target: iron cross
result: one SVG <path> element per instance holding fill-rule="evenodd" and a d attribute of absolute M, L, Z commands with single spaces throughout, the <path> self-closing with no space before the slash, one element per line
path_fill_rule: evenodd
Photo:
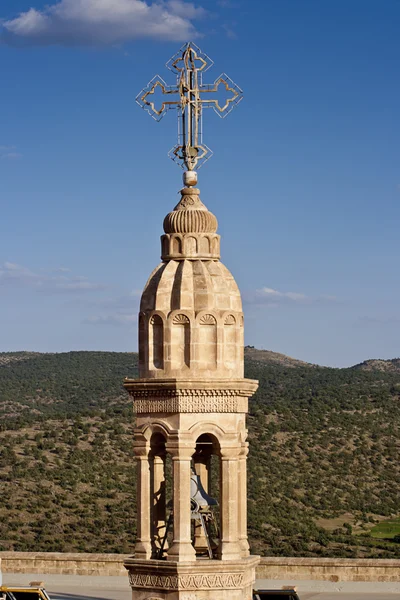
<path fill-rule="evenodd" d="M 243 92 L 224 72 L 211 84 L 203 84 L 201 75 L 213 65 L 213 61 L 194 43 L 190 42 L 183 45 L 180 49 L 166 64 L 167 68 L 177 75 L 177 86 L 168 86 L 160 76 L 156 75 L 138 95 L 136 99 L 137 103 L 157 121 L 161 120 L 168 110 L 172 108 L 178 109 L 178 144 L 170 150 L 169 156 L 184 169 L 192 171 L 200 167 L 212 156 L 212 152 L 202 140 L 202 108 L 213 108 L 218 115 L 223 118 L 229 114 L 232 110 L 243 98 Z M 223 101 L 208 96 L 213 93 L 218 93 L 221 85 L 226 97 Z M 155 95 L 160 91 L 162 95 L 161 104 L 157 106 Z"/>

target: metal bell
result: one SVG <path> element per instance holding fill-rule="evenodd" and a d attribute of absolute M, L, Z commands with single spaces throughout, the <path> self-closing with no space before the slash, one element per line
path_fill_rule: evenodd
<path fill-rule="evenodd" d="M 191 480 L 190 485 L 190 489 L 191 501 L 195 502 L 199 507 L 203 508 L 207 506 L 214 506 L 218 505 L 217 500 L 207 494 L 200 480 L 200 476 L 196 474 L 195 470 L 192 468 Z"/>

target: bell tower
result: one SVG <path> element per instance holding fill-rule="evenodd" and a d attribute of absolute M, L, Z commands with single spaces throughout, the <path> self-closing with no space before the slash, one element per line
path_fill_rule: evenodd
<path fill-rule="evenodd" d="M 244 378 L 243 359 L 243 316 L 240 292 L 232 275 L 220 260 L 220 237 L 217 233 L 217 219 L 201 201 L 195 168 L 207 159 L 211 152 L 201 139 L 201 117 L 203 108 L 211 106 L 223 116 L 240 101 L 242 92 L 226 75 L 222 75 L 211 85 L 202 84 L 202 74 L 211 61 L 197 46 L 189 42 L 166 64 L 179 75 L 177 89 L 166 85 L 160 77 L 154 78 L 138 97 L 138 102 L 153 116 L 159 117 L 176 104 L 180 124 L 178 144 L 169 155 L 185 168 L 181 199 L 164 220 L 161 241 L 161 262 L 151 274 L 142 294 L 139 318 L 139 380 L 126 379 L 124 385 L 133 399 L 136 421 L 134 448 L 137 464 L 137 539 L 134 557 L 124 563 L 129 573 L 133 600 L 202 600 L 215 599 L 250 600 L 258 557 L 250 556 L 247 537 L 246 466 L 248 448 L 245 417 L 248 410 L 248 399 L 256 391 L 258 382 Z M 180 94 L 177 102 L 166 100 L 159 109 L 152 101 L 152 95 L 158 86 L 169 99 L 168 94 Z M 221 84 L 231 96 L 224 105 L 208 96 L 209 92 L 217 92 Z M 213 505 L 219 504 L 212 524 Z"/>

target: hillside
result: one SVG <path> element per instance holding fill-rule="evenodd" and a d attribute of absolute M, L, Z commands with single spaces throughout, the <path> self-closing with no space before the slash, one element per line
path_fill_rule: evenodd
<path fill-rule="evenodd" d="M 396 359 L 385 360 L 379 359 L 371 360 L 367 360 L 351 368 L 357 370 L 376 371 L 380 371 L 391 372 L 400 374 L 400 358 L 394 358 Z"/>
<path fill-rule="evenodd" d="M 275 365 L 279 365 L 287 367 L 312 367 L 316 366 L 316 365 L 292 358 L 283 354 L 267 350 L 261 350 L 257 349 L 252 346 L 245 346 L 245 358 L 253 361 Z"/>
<path fill-rule="evenodd" d="M 400 513 L 400 431 L 400 373 L 395 369 L 366 368 L 333 369 L 311 365 L 275 353 L 246 348 L 246 376 L 260 380 L 260 389 L 250 403 L 249 428 L 249 532 L 253 551 L 267 555 L 320 556 L 400 557 L 400 544 L 378 532 L 385 530 L 384 521 L 395 522 Z M 132 552 L 135 533 L 135 474 L 132 447 L 133 420 L 131 403 L 121 386 L 124 376 L 136 376 L 138 355 L 128 353 L 72 352 L 62 354 L 0 353 L 0 477 L 3 483 L 0 498 L 0 550 L 119 552 Z"/>

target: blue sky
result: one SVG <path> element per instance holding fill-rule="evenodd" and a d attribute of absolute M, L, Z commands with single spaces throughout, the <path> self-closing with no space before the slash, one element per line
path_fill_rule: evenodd
<path fill-rule="evenodd" d="M 202 201 L 218 216 L 222 238 L 222 260 L 233 273 L 242 290 L 246 319 L 246 343 L 324 365 L 347 366 L 368 359 L 400 356 L 400 289 L 399 266 L 400 202 L 400 2 L 393 0 L 223 0 L 144 2 L 140 0 L 2 0 L 0 11 L 0 48 L 2 80 L 0 126 L 1 217 L 0 222 L 0 351 L 136 350 L 136 315 L 140 292 L 159 259 L 163 217 L 176 203 L 182 172 L 166 156 L 176 139 L 176 119 L 172 111 L 158 124 L 135 104 L 136 93 L 157 73 L 172 85 L 174 78 L 163 64 L 190 38 L 215 60 L 207 76 L 211 82 L 224 70 L 244 91 L 245 99 L 225 121 L 210 112 L 205 114 L 204 139 L 215 155 L 198 174 Z"/>

